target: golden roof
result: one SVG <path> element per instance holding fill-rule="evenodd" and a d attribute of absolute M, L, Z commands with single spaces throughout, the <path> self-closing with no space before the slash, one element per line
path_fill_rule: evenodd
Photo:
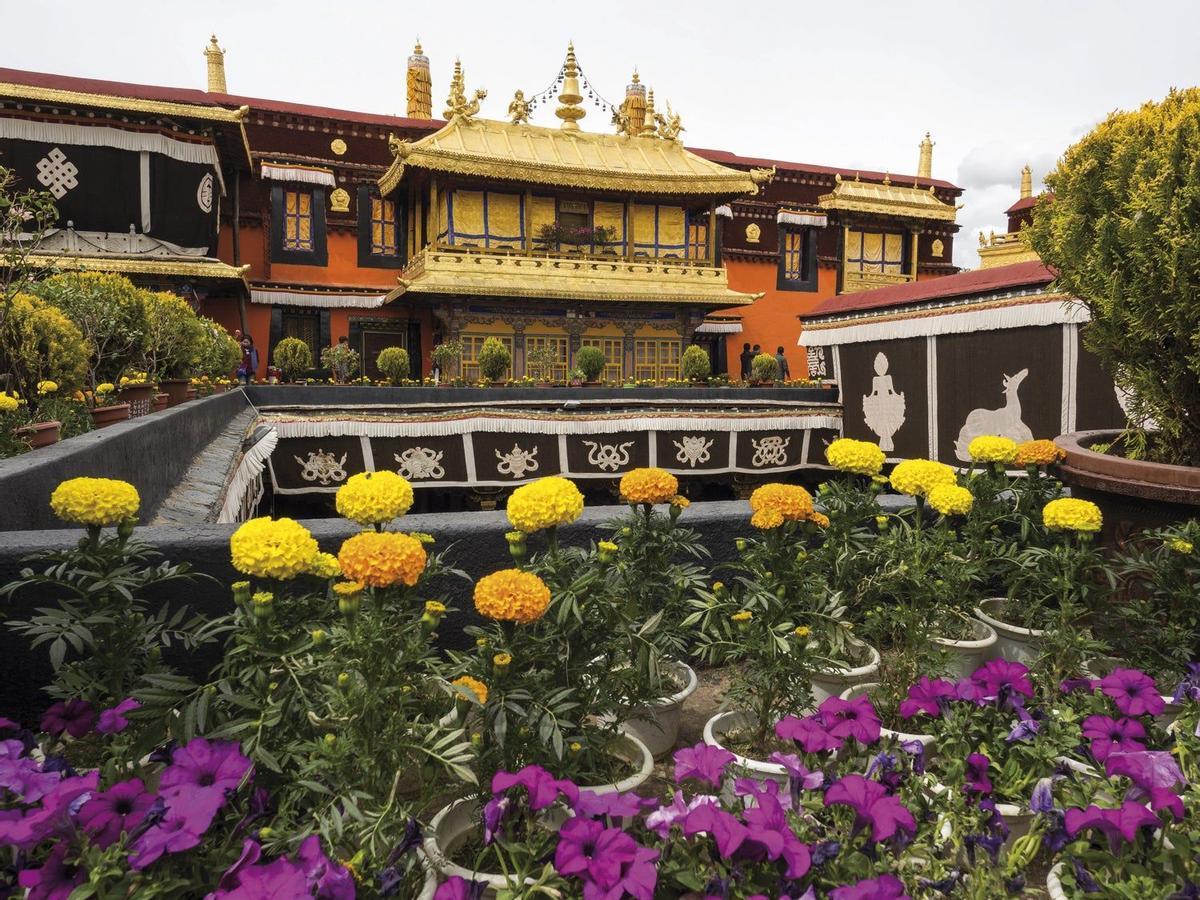
<path fill-rule="evenodd" d="M 41 267 L 60 269 L 66 271 L 93 271 L 135 274 L 230 279 L 236 279 L 245 283 L 245 276 L 251 266 L 232 266 L 215 259 L 201 258 L 189 259 L 157 258 L 134 258 L 119 256 L 87 256 L 32 254 L 28 259 L 31 264 Z"/>
<path fill-rule="evenodd" d="M 746 294 L 729 289 L 725 269 L 655 259 L 633 260 L 512 255 L 483 251 L 425 250 L 416 256 L 399 277 L 399 286 L 388 295 L 388 302 L 406 294 L 540 298 L 626 302 L 710 304 L 719 308 L 750 304 L 762 294 Z"/>
<path fill-rule="evenodd" d="M 914 187 L 905 187 L 893 184 L 887 179 L 882 183 L 843 180 L 839 175 L 833 192 L 819 197 L 819 205 L 826 209 L 871 213 L 900 217 L 951 222 L 955 221 L 957 209 L 954 205 L 943 202 L 936 197 L 932 186 L 927 190 Z"/>
<path fill-rule="evenodd" d="M 520 182 L 631 193 L 738 196 L 757 193 L 759 185 L 769 181 L 773 170 L 743 171 L 729 168 L 690 153 L 681 143 L 652 136 L 625 136 L 575 131 L 457 116 L 440 130 L 414 142 L 389 139 L 394 160 L 378 184 L 384 194 L 392 192 L 400 182 L 407 167 L 460 175 L 485 177 Z"/>

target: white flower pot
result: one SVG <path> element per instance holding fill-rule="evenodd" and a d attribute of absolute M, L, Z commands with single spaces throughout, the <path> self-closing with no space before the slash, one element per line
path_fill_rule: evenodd
<path fill-rule="evenodd" d="M 422 852 L 431 870 L 435 871 L 439 882 L 455 876 L 486 883 L 485 897 L 494 897 L 498 891 L 507 887 L 507 880 L 502 874 L 474 871 L 454 863 L 451 857 L 481 826 L 481 807 L 476 799 L 462 798 L 441 809 L 430 822 L 422 843 Z M 581 790 L 589 790 L 597 793 L 624 792 L 635 790 L 648 779 L 653 770 L 653 759 L 647 747 L 633 735 L 619 734 L 611 749 L 612 754 L 631 763 L 637 769 L 632 775 L 615 783 L 596 785 L 579 785 Z M 545 816 L 542 820 L 546 827 L 555 829 L 566 817 Z"/>
<path fill-rule="evenodd" d="M 695 671 L 683 662 L 667 659 L 661 667 L 684 686 L 675 693 L 655 700 L 647 707 L 639 710 L 639 715 L 626 719 L 622 724 L 623 730 L 641 740 L 649 750 L 653 757 L 658 758 L 673 750 L 677 742 L 682 709 L 686 701 L 696 689 L 698 681 Z"/>
<path fill-rule="evenodd" d="M 1005 598 L 996 597 L 983 600 L 975 611 L 977 617 L 995 630 L 997 637 L 989 658 L 994 659 L 1003 659 L 1028 665 L 1034 662 L 1040 654 L 1040 642 L 1044 635 L 1042 630 L 1025 628 L 1007 623 L 995 617 L 1005 602 Z"/>
<path fill-rule="evenodd" d="M 936 644 L 949 652 L 950 658 L 948 673 L 949 677 L 956 679 L 968 677 L 989 660 L 994 658 L 995 646 L 998 642 L 997 632 L 991 624 L 981 620 L 972 620 L 975 627 L 975 637 L 964 640 L 955 640 L 947 638 L 933 638 Z"/>
<path fill-rule="evenodd" d="M 735 729 L 755 724 L 755 717 L 751 713 L 740 710 L 732 710 L 714 715 L 706 722 L 703 733 L 703 739 L 706 744 L 724 749 L 728 749 L 722 742 L 726 735 Z M 772 780 L 786 786 L 789 777 L 785 768 L 779 764 L 741 756 L 735 753 L 732 765 L 761 780 Z"/>
<path fill-rule="evenodd" d="M 920 741 L 927 749 L 927 757 L 931 754 L 935 740 L 933 735 L 926 734 L 901 732 L 881 727 L 881 737 L 894 739 L 898 743 L 910 742 L 914 740 Z M 872 690 L 880 686 L 876 682 L 867 682 L 848 689 L 841 694 L 841 699 L 848 700 L 864 695 L 869 695 Z"/>
<path fill-rule="evenodd" d="M 812 690 L 814 703 L 818 705 L 830 696 L 839 697 L 849 688 L 871 681 L 877 675 L 880 665 L 880 654 L 875 648 L 865 644 L 861 644 L 868 654 L 868 660 L 865 664 L 854 667 L 839 667 L 823 670 L 814 674 L 812 678 Z"/>
<path fill-rule="evenodd" d="M 1060 860 L 1050 869 L 1047 875 L 1046 886 L 1047 892 L 1050 900 L 1067 900 L 1067 896 L 1063 888 L 1061 881 L 1061 874 L 1063 870 L 1064 863 Z"/>

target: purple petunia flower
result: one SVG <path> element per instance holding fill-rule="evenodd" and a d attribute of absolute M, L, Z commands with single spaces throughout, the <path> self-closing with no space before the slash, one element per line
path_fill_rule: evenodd
<path fill-rule="evenodd" d="M 823 701 L 819 708 L 820 715 L 832 736 L 841 739 L 849 737 L 866 746 L 878 741 L 881 730 L 880 718 L 869 697 L 864 694 L 847 701 L 832 696 Z"/>
<path fill-rule="evenodd" d="M 769 794 L 760 794 L 757 799 L 757 805 L 747 810 L 743 815 L 747 835 L 739 852 L 752 859 L 763 858 L 770 860 L 782 859 L 785 863 L 785 878 L 802 878 L 811 868 L 811 856 L 809 847 L 796 836 L 788 823 L 784 809 L 777 798 Z"/>
<path fill-rule="evenodd" d="M 559 830 L 559 841 L 555 851 L 554 864 L 557 871 L 564 876 L 576 876 L 606 891 L 621 883 L 623 867 L 635 860 L 638 846 L 635 840 L 619 828 L 608 828 L 594 820 L 576 817 L 568 820 Z"/>
<path fill-rule="evenodd" d="M 1029 674 L 1029 669 L 1023 664 L 1002 659 L 992 659 L 972 674 L 971 681 L 979 687 L 983 699 L 995 699 L 1006 693 L 1033 698 L 1033 689 Z"/>
<path fill-rule="evenodd" d="M 858 774 L 849 774 L 837 781 L 826 791 L 824 801 L 826 806 L 845 805 L 854 809 L 857 816 L 856 828 L 870 824 L 872 831 L 872 839 L 877 842 L 887 840 L 899 830 L 915 833 L 916 827 L 912 814 L 898 798 L 889 795 L 885 787 Z"/>
<path fill-rule="evenodd" d="M 91 731 L 96 721 L 96 713 L 91 704 L 82 700 L 74 699 L 56 703 L 50 706 L 43 715 L 40 725 L 41 729 L 55 738 L 65 732 L 75 739 L 80 739 Z"/>
<path fill-rule="evenodd" d="M 1078 690 L 1093 693 L 1099 686 L 1101 680 L 1083 677 L 1074 677 L 1063 680 L 1060 684 L 1060 692 L 1064 694 L 1068 694 Z"/>
<path fill-rule="evenodd" d="M 1132 716 L 1147 715 L 1156 716 L 1162 713 L 1165 704 L 1156 687 L 1156 683 L 1153 678 L 1138 670 L 1121 668 L 1116 668 L 1100 680 L 1101 691 L 1113 700 L 1118 709 L 1125 715 Z"/>
<path fill-rule="evenodd" d="M 1047 777 L 1039 780 L 1036 784 L 1032 793 L 1029 808 L 1033 813 L 1049 813 L 1054 810 L 1053 789 L 1054 777 Z"/>
<path fill-rule="evenodd" d="M 685 800 L 681 791 L 676 790 L 672 802 L 662 806 L 647 815 L 644 821 L 646 827 L 658 834 L 660 838 L 666 840 L 670 835 L 671 828 L 676 824 L 682 823 L 692 809 L 699 804 L 715 802 L 716 798 L 706 795 L 701 795 L 692 799 L 690 803 Z"/>
<path fill-rule="evenodd" d="M 853 885 L 842 886 L 831 891 L 829 895 L 830 900 L 910 900 L 900 879 L 890 874 L 884 874 L 875 879 L 863 880 Z"/>
<path fill-rule="evenodd" d="M 25 755 L 25 745 L 19 740 L 0 740 L 0 786 L 15 795 L 22 803 L 31 804 L 37 802 L 57 785 L 63 776 L 58 771 L 47 771 L 35 760 Z"/>
<path fill-rule="evenodd" d="M 1165 751 L 1118 752 L 1114 750 L 1105 762 L 1106 773 L 1110 776 L 1125 776 L 1136 786 L 1127 795 L 1125 799 L 1143 801 L 1148 799 L 1153 810 L 1169 809 L 1176 819 L 1182 819 L 1184 812 L 1183 801 L 1176 791 L 1176 785 L 1185 785 L 1187 780 L 1172 755 Z"/>
<path fill-rule="evenodd" d="M 1077 884 L 1084 893 L 1100 893 L 1102 889 L 1098 882 L 1094 879 L 1078 859 L 1073 859 L 1072 863 Z"/>
<path fill-rule="evenodd" d="M 316 900 L 354 900 L 355 896 L 354 880 L 349 870 L 328 858 L 321 848 L 319 836 L 311 835 L 301 843 L 295 855 L 295 862 L 299 865 Z"/>
<path fill-rule="evenodd" d="M 716 799 L 696 804 L 689 812 L 683 824 L 683 833 L 687 838 L 702 833 L 712 836 L 721 857 L 727 859 L 737 851 L 746 837 L 746 828 L 735 816 L 720 807 Z"/>
<path fill-rule="evenodd" d="M 811 771 L 802 763 L 797 755 L 773 752 L 768 760 L 782 766 L 786 771 L 796 791 L 818 789 L 824 782 L 824 774 L 821 770 Z"/>
<path fill-rule="evenodd" d="M 982 754 L 974 753 L 967 756 L 964 775 L 964 790 L 969 794 L 988 795 L 992 790 L 992 784 L 988 775 L 990 764 L 989 758 Z"/>
<path fill-rule="evenodd" d="M 0 844 L 9 844 L 28 851 L 51 836 L 60 833 L 69 834 L 74 827 L 70 816 L 98 786 L 99 772 L 92 772 L 87 775 L 64 778 L 41 797 L 41 806 L 20 816 L 0 820 Z"/>
<path fill-rule="evenodd" d="M 1187 663 L 1187 672 L 1184 678 L 1177 687 L 1171 700 L 1175 704 L 1179 704 L 1187 700 L 1195 702 L 1200 701 L 1200 662 Z"/>
<path fill-rule="evenodd" d="M 1144 727 L 1137 720 L 1128 718 L 1114 719 L 1108 716 L 1092 715 L 1083 720 L 1081 727 L 1082 736 L 1091 740 L 1091 751 L 1096 760 L 1103 763 L 1112 752 L 1131 752 L 1142 751 L 1146 749 L 1140 741 L 1146 734 Z"/>
<path fill-rule="evenodd" d="M 29 889 L 28 900 L 65 900 L 84 879 L 86 874 L 82 866 L 67 863 L 67 857 L 71 845 L 66 841 L 59 841 L 51 850 L 41 867 L 30 869 L 23 869 L 18 876 L 18 882 L 21 887 Z"/>
<path fill-rule="evenodd" d="M 89 835 L 94 843 L 101 848 L 106 848 L 119 840 L 122 833 L 131 833 L 144 818 L 154 801 L 154 796 L 147 791 L 141 779 L 134 778 L 115 784 L 106 791 L 92 795 L 81 807 L 77 817 L 80 825 Z"/>
<path fill-rule="evenodd" d="M 555 801 L 560 794 L 572 805 L 578 800 L 579 792 L 578 787 L 569 780 L 556 778 L 543 767 L 536 765 L 528 765 L 516 773 L 498 772 L 493 776 L 491 787 L 493 795 L 499 794 L 517 786 L 525 787 L 528 795 L 528 804 L 531 811 L 538 811 L 545 808 Z"/>
<path fill-rule="evenodd" d="M 127 728 L 129 723 L 124 714 L 141 707 L 141 703 L 133 698 L 126 698 L 114 707 L 105 710 L 100 713 L 96 728 L 97 732 L 101 734 L 111 734 L 118 733 Z"/>
<path fill-rule="evenodd" d="M 591 791 L 581 791 L 577 800 L 571 806 L 576 814 L 594 818 L 604 816 L 612 818 L 632 817 L 638 815 L 645 810 L 651 810 L 657 807 L 659 802 L 656 798 L 642 797 L 632 792 L 621 793 L 613 792 L 601 794 Z"/>
<path fill-rule="evenodd" d="M 941 715 L 946 704 L 957 698 L 955 684 L 943 679 L 931 679 L 927 676 L 922 676 L 917 683 L 909 687 L 907 699 L 900 703 L 899 712 L 902 718 L 907 720 L 920 712 L 936 717 Z"/>
<path fill-rule="evenodd" d="M 468 881 L 460 876 L 452 876 L 439 885 L 434 895 L 434 900 L 476 900 L 483 895 L 486 886 L 485 882 Z"/>
<path fill-rule="evenodd" d="M 312 897 L 312 892 L 302 867 L 285 858 L 279 858 L 266 865 L 253 865 L 242 870 L 238 875 L 239 884 L 228 892 L 214 894 L 222 900 L 294 900 L 301 897 Z"/>
<path fill-rule="evenodd" d="M 1016 723 L 1004 740 L 1009 743 L 1032 740 L 1040 731 L 1040 723 L 1031 718 L 1023 718 Z"/>
<path fill-rule="evenodd" d="M 245 869 L 257 863 L 261 857 L 261 845 L 253 839 L 246 839 L 243 843 L 242 851 L 238 858 L 223 874 L 218 883 L 216 891 L 206 896 L 205 900 L 214 900 L 219 897 L 223 897 L 240 884 L 240 873 Z"/>
<path fill-rule="evenodd" d="M 775 732 L 780 739 L 794 741 L 804 752 L 814 754 L 842 748 L 843 741 L 829 731 L 820 717 L 815 715 L 802 718 L 788 716 L 776 723 Z"/>
<path fill-rule="evenodd" d="M 687 779 L 693 779 L 719 788 L 726 766 L 735 759 L 735 754 L 725 749 L 701 742 L 691 747 L 678 750 L 674 753 L 675 769 L 674 779 L 678 784 Z"/>
<path fill-rule="evenodd" d="M 223 797 L 225 793 L 235 791 L 253 767 L 251 761 L 241 753 L 237 742 L 211 742 L 203 738 L 194 738 L 184 747 L 175 749 L 170 765 L 163 771 L 160 781 L 160 793 L 169 800 L 190 789 L 202 789 L 217 792 Z"/>
<path fill-rule="evenodd" d="M 499 797 L 494 797 L 484 805 L 482 816 L 484 832 L 483 839 L 484 846 L 489 846 L 501 835 L 501 826 L 512 804 L 511 798 L 507 796 Z"/>
<path fill-rule="evenodd" d="M 1140 803 L 1134 802 L 1125 802 L 1120 809 L 1108 809 L 1092 805 L 1084 809 L 1073 808 L 1066 811 L 1065 825 L 1068 832 L 1074 838 L 1082 831 L 1092 829 L 1102 832 L 1108 839 L 1111 852 L 1116 853 L 1122 841 L 1127 843 L 1135 840 L 1139 829 L 1145 827 L 1158 827 L 1160 823 L 1157 816 Z"/>
<path fill-rule="evenodd" d="M 193 848 L 199 844 L 205 829 L 197 829 L 188 815 L 172 806 L 158 824 L 144 832 L 139 838 L 132 842 L 129 863 L 131 867 L 137 870 L 145 869 L 156 861 L 165 853 L 179 853 Z"/>
<path fill-rule="evenodd" d="M 912 767 L 914 774 L 920 775 L 925 772 L 925 757 L 926 747 L 924 742 L 918 739 L 901 742 L 900 746 L 903 751 L 912 757 Z"/>

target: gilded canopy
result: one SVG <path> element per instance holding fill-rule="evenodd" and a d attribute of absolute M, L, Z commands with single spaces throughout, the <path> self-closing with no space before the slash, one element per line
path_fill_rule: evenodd
<path fill-rule="evenodd" d="M 954 222 L 956 217 L 957 208 L 936 198 L 932 187 L 926 190 L 892 184 L 885 179 L 884 183 L 842 180 L 839 175 L 833 192 L 819 197 L 819 205 L 825 209 L 869 213 L 926 220 Z"/>

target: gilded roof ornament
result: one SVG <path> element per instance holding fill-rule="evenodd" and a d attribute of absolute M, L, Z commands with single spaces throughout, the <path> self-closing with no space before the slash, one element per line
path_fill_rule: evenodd
<path fill-rule="evenodd" d="M 207 63 L 207 86 L 206 91 L 210 93 L 228 93 L 224 65 L 225 50 L 219 47 L 217 36 L 213 33 L 210 38 L 210 42 L 203 52 Z"/>
<path fill-rule="evenodd" d="M 640 133 L 649 136 L 657 136 L 658 123 L 659 117 L 655 111 L 654 94 L 653 88 L 649 88 L 647 92 L 645 111 L 645 124 Z"/>
<path fill-rule="evenodd" d="M 578 121 L 586 116 L 586 111 L 580 105 L 583 99 L 578 79 L 579 73 L 573 43 L 568 44 L 567 54 L 563 72 L 563 86 L 558 98 L 560 104 L 554 113 L 562 122 L 561 128 L 565 131 L 580 131 Z"/>
<path fill-rule="evenodd" d="M 666 140 L 678 141 L 682 131 L 686 130 L 681 123 L 680 116 L 673 111 L 668 101 L 667 108 L 667 116 L 655 113 L 655 121 L 658 127 L 658 136 Z"/>
<path fill-rule="evenodd" d="M 1021 171 L 1020 188 L 1020 199 L 1026 199 L 1032 197 L 1032 172 L 1030 167 L 1027 163 Z"/>
<path fill-rule="evenodd" d="M 446 108 L 443 113 L 444 118 L 451 120 L 455 118 L 469 119 L 478 114 L 481 101 L 486 98 L 487 94 L 486 90 L 476 90 L 472 100 L 468 101 L 466 95 L 465 79 L 460 59 L 456 59 Z"/>
<path fill-rule="evenodd" d="M 932 154 L 934 143 L 931 139 L 930 132 L 927 131 L 924 138 L 920 144 L 919 160 L 917 174 L 918 178 L 925 178 L 927 179 L 932 177 Z"/>
<path fill-rule="evenodd" d="M 628 136 L 635 136 L 641 133 L 645 127 L 646 113 L 646 87 L 640 83 L 640 76 L 635 67 L 630 83 L 626 87 L 626 95 L 619 108 L 613 113 L 613 122 L 617 129 L 617 133 Z"/>
<path fill-rule="evenodd" d="M 513 124 L 522 124 L 529 122 L 530 112 L 530 104 L 525 99 L 523 91 L 518 89 L 508 107 L 508 115 Z"/>

